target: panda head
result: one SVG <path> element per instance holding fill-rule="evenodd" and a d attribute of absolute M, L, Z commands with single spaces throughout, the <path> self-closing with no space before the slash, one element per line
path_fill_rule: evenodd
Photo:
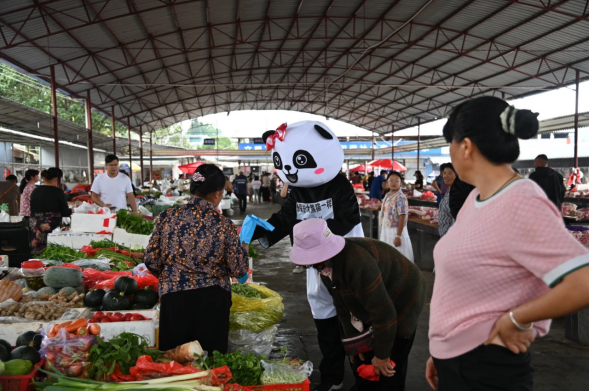
<path fill-rule="evenodd" d="M 302 121 L 287 126 L 283 142 L 276 137 L 274 147 L 271 151 L 273 162 L 279 176 L 284 183 L 292 186 L 308 188 L 324 184 L 332 180 L 340 172 L 344 159 L 344 153 L 336 136 L 329 128 L 320 122 L 312 121 Z M 263 134 L 264 143 L 270 135 L 274 135 L 276 131 L 269 131 Z"/>

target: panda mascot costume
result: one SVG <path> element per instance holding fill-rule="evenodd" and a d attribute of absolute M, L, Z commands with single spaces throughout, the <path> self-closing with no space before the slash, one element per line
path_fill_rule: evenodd
<path fill-rule="evenodd" d="M 344 152 L 335 134 L 324 124 L 314 121 L 302 121 L 291 125 L 283 124 L 275 131 L 269 131 L 262 135 L 268 151 L 272 152 L 273 163 L 278 175 L 283 182 L 289 186 L 290 193 L 280 211 L 272 215 L 267 221 L 276 228 L 271 232 L 259 227 L 255 231 L 253 239 L 257 239 L 265 249 L 291 234 L 294 226 L 301 221 L 314 218 L 324 218 L 331 231 L 335 234 L 347 237 L 364 237 L 360 219 L 359 206 L 352 185 L 345 176 L 339 174 L 344 160 Z M 344 373 L 345 353 L 339 337 L 339 326 L 332 298 L 320 278 L 319 272 L 313 268 L 307 268 L 307 296 L 317 328 L 319 344 L 323 357 L 322 363 L 320 367 L 322 383 L 329 388 L 339 389 Z"/>

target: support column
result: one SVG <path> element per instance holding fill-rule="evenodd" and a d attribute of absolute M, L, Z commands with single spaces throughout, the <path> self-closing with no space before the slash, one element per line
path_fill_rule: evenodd
<path fill-rule="evenodd" d="M 59 134 L 58 127 L 57 106 L 56 87 L 54 66 L 52 64 L 50 68 L 51 80 L 51 90 L 52 112 L 52 119 L 54 142 L 55 168 L 59 168 L 60 164 L 59 155 Z"/>
<path fill-rule="evenodd" d="M 88 175 L 89 183 L 92 184 L 94 177 L 94 152 L 92 123 L 91 110 L 91 99 L 90 92 L 88 89 L 87 93 L 86 104 L 86 126 L 88 133 L 87 141 L 88 155 L 88 169 L 89 171 Z"/>
<path fill-rule="evenodd" d="M 151 131 L 150 134 L 150 180 L 152 181 L 154 180 L 153 173 L 153 148 L 152 150 L 153 142 L 153 131 Z"/>
<path fill-rule="evenodd" d="M 391 143 L 392 144 L 391 146 L 392 150 L 391 153 L 392 165 L 394 169 L 394 151 L 395 148 L 394 143 L 394 126 L 392 126 Z"/>
<path fill-rule="evenodd" d="M 112 132 L 113 150 L 113 154 L 116 155 L 117 155 L 116 144 L 116 133 L 115 116 L 114 105 L 112 108 L 111 120 L 112 118 Z"/>
<path fill-rule="evenodd" d="M 143 152 L 143 142 L 142 131 L 142 127 L 141 124 L 139 129 L 140 145 L 140 170 L 141 178 L 140 185 L 143 186 L 144 182 L 144 171 Z"/>
<path fill-rule="evenodd" d="M 417 170 L 420 170 L 420 118 L 418 118 L 418 144 L 417 149 L 418 147 L 417 154 Z"/>
<path fill-rule="evenodd" d="M 575 82 L 576 86 L 575 93 L 575 105 L 574 128 L 574 167 L 577 168 L 578 166 L 578 128 L 579 112 L 578 114 L 579 108 L 579 91 L 580 71 L 576 69 L 576 75 Z"/>
<path fill-rule="evenodd" d="M 374 162 L 375 158 L 375 145 L 376 141 L 374 135 L 374 131 L 372 134 L 372 159 Z"/>
<path fill-rule="evenodd" d="M 127 119 L 128 140 L 129 156 L 129 164 L 131 173 L 130 174 L 131 181 L 133 182 L 133 178 L 132 161 L 132 152 L 131 135 L 131 131 L 129 119 Z"/>

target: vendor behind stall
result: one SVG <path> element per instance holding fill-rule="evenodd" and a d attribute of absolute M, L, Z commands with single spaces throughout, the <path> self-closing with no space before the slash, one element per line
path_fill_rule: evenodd
<path fill-rule="evenodd" d="M 41 176 L 43 183 L 32 192 L 30 200 L 30 219 L 29 223 L 32 254 L 37 255 L 43 252 L 47 245 L 47 235 L 60 226 L 63 217 L 70 217 L 72 213 L 66 201 L 64 193 L 60 187 L 59 180 L 60 172 L 56 167 L 41 171 Z"/>
<path fill-rule="evenodd" d="M 418 267 L 394 248 L 383 242 L 367 238 L 345 238 L 332 233 L 323 219 L 309 219 L 294 226 L 294 245 L 290 255 L 291 261 L 298 265 L 312 266 L 317 272 L 333 298 L 339 320 L 344 336 L 343 345 L 350 358 L 356 379 L 356 390 L 376 390 L 399 391 L 404 390 L 409 355 L 414 341 L 418 320 L 425 302 L 426 282 Z M 378 382 L 365 380 L 358 375 L 358 367 L 364 364 L 373 364 L 376 374 L 382 376 Z"/>
<path fill-rule="evenodd" d="M 213 165 L 205 164 L 198 167 L 191 180 L 190 190 L 194 198 L 186 205 L 171 208 L 161 213 L 145 253 L 144 261 L 147 267 L 159 280 L 159 292 L 161 299 L 160 332 L 159 348 L 164 351 L 195 340 L 199 341 L 203 349 L 211 353 L 216 350 L 226 354 L 228 348 L 229 314 L 232 303 L 230 278 L 235 277 L 244 282 L 248 274 L 248 245 L 241 246 L 236 226 L 227 218 L 216 210 L 222 200 L 225 186 L 225 177 L 220 169 Z"/>
<path fill-rule="evenodd" d="M 128 203 L 132 208 L 133 212 L 137 213 L 138 208 L 136 203 L 130 178 L 126 175 L 119 172 L 119 158 L 115 155 L 107 155 L 105 159 L 105 164 L 106 172 L 97 177 L 94 181 L 91 188 L 92 196 L 92 201 L 97 205 L 103 207 L 108 207 L 115 210 L 126 209 Z"/>

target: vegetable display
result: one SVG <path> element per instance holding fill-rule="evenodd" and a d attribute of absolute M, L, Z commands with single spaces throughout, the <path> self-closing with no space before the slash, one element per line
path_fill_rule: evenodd
<path fill-rule="evenodd" d="M 154 359 L 161 355 L 161 351 L 149 349 L 147 340 L 141 336 L 131 333 L 123 333 L 113 338 L 107 343 L 102 340 L 99 336 L 96 336 L 97 343 L 89 350 L 89 360 L 92 364 L 88 374 L 89 378 L 94 378 L 99 380 L 103 380 L 105 376 L 110 376 L 114 371 L 117 364 L 124 375 L 128 375 L 130 368 L 136 364 L 138 358 L 144 355 L 148 355 Z"/>
<path fill-rule="evenodd" d="M 21 287 L 15 283 L 7 280 L 2 280 L 0 283 L 0 302 L 3 302 L 9 299 L 13 299 L 15 301 L 19 301 L 23 295 L 23 291 Z"/>
<path fill-rule="evenodd" d="M 153 232 L 156 223 L 148 221 L 143 217 L 131 214 L 126 210 L 119 210 L 117 214 L 117 225 L 121 228 L 127 231 L 127 233 L 145 235 L 151 235 Z"/>
<path fill-rule="evenodd" d="M 85 258 L 84 254 L 66 246 L 57 245 L 53 244 L 49 244 L 45 251 L 39 256 L 40 259 L 45 260 L 51 260 L 63 262 L 73 262 L 73 261 Z"/>
<path fill-rule="evenodd" d="M 232 292 L 240 295 L 246 298 L 253 298 L 264 299 L 268 297 L 263 293 L 247 284 L 236 283 L 231 285 Z"/>
<path fill-rule="evenodd" d="M 96 254 L 97 257 L 101 257 L 109 259 L 110 263 L 112 267 L 111 270 L 114 271 L 126 271 L 131 270 L 137 265 L 134 259 L 126 255 L 109 250 L 105 249 L 100 249 Z"/>
<path fill-rule="evenodd" d="M 209 356 L 206 361 L 206 365 L 211 368 L 216 368 L 226 366 L 229 368 L 233 376 L 232 380 L 228 381 L 231 383 L 237 383 L 243 386 L 261 385 L 261 377 L 264 371 L 260 361 L 266 357 L 257 357 L 251 353 L 244 355 L 239 352 L 226 354 L 222 354 L 218 351 L 214 351 L 212 356 Z"/>
<path fill-rule="evenodd" d="M 53 303 L 49 303 L 41 305 L 33 304 L 26 304 L 14 303 L 8 307 L 0 309 L 0 317 L 22 317 L 31 320 L 39 320 L 50 321 L 58 319 L 66 312 L 66 309 L 55 305 Z"/>
<path fill-rule="evenodd" d="M 82 272 L 78 269 L 55 266 L 48 269 L 43 276 L 43 280 L 46 286 L 54 288 L 59 289 L 66 287 L 75 287 L 80 286 L 83 282 L 83 276 Z"/>

